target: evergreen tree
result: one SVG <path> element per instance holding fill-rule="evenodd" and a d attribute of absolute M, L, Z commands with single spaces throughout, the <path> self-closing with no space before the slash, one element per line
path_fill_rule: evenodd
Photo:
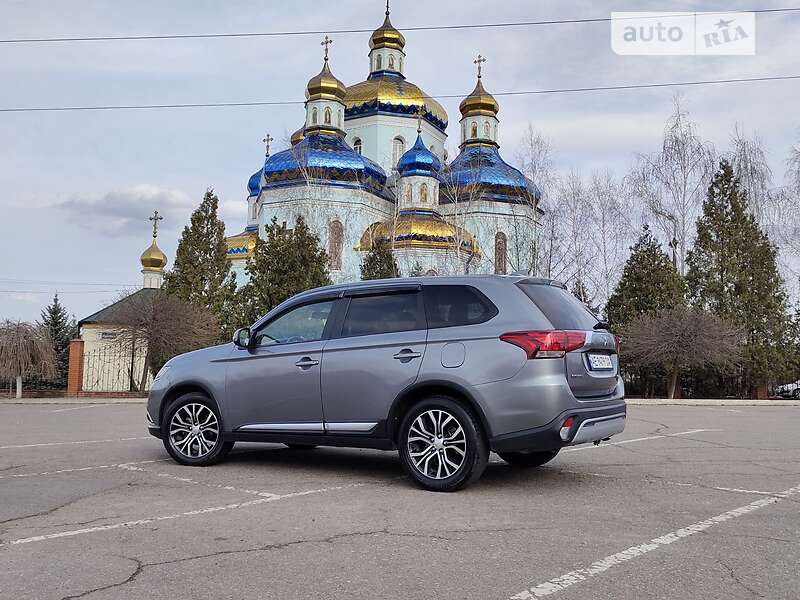
<path fill-rule="evenodd" d="M 583 280 L 579 277 L 575 279 L 570 293 L 577 297 L 594 315 L 599 315 L 599 307 L 594 305 L 593 306 L 594 299 Z"/>
<path fill-rule="evenodd" d="M 640 316 L 659 313 L 665 310 L 675 308 L 684 304 L 684 285 L 671 261 L 651 232 L 646 224 L 639 238 L 635 245 L 631 247 L 631 254 L 624 267 L 622 276 L 610 297 L 606 306 L 606 316 L 613 329 L 619 330 Z"/>
<path fill-rule="evenodd" d="M 52 302 L 41 311 L 38 326 L 47 331 L 56 359 L 56 375 L 52 382 L 60 386 L 66 386 L 69 356 L 69 347 L 70 341 L 78 337 L 78 328 L 74 316 L 70 316 L 65 308 L 61 303 L 56 292 Z"/>
<path fill-rule="evenodd" d="M 790 324 L 783 284 L 776 262 L 777 251 L 748 209 L 748 200 L 729 162 L 722 160 L 707 193 L 703 206 L 703 215 L 698 219 L 696 242 L 688 257 L 687 285 L 692 303 L 732 322 L 744 330 L 745 342 L 742 378 L 739 391 L 752 393 L 756 387 L 764 386 L 788 367 Z"/>
<path fill-rule="evenodd" d="M 320 246 L 319 237 L 310 230 L 302 216 L 298 216 L 293 230 L 278 224 L 275 217 L 265 229 L 265 239 L 258 238 L 252 256 L 248 259 L 246 270 L 249 276 L 249 281 L 238 293 L 242 323 L 251 323 L 277 305 L 292 296 L 305 290 L 330 284 L 327 252 Z"/>
<path fill-rule="evenodd" d="M 232 320 L 233 316 L 233 305 L 236 288 L 235 280 L 230 270 L 230 264 L 226 257 L 227 251 L 225 240 L 225 224 L 218 217 L 219 200 L 212 188 L 208 189 L 199 207 L 192 213 L 189 225 L 184 228 L 178 246 L 172 271 L 166 274 L 164 288 L 166 292 L 188 302 L 211 311 L 220 323 L 219 339 L 226 340 L 231 336 L 235 324 Z"/>
<path fill-rule="evenodd" d="M 361 265 L 361 276 L 362 280 L 366 280 L 383 279 L 401 277 L 401 274 L 393 255 L 392 249 L 389 245 L 385 244 L 375 244 L 369 252 L 365 256 Z"/>

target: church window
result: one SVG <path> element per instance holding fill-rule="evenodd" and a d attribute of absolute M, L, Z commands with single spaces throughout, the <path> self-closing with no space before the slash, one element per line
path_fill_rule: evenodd
<path fill-rule="evenodd" d="M 420 199 L 421 203 L 427 203 L 428 201 L 428 187 L 426 183 L 422 183 L 420 189 Z"/>
<path fill-rule="evenodd" d="M 382 68 L 382 55 L 378 54 L 376 58 L 376 70 L 381 70 Z"/>
<path fill-rule="evenodd" d="M 362 142 L 359 138 L 355 138 L 353 144 L 353 150 L 359 154 L 362 154 Z"/>
<path fill-rule="evenodd" d="M 342 110 L 339 110 L 338 113 L 337 121 L 339 129 L 342 129 L 343 123 L 343 115 Z"/>
<path fill-rule="evenodd" d="M 406 188 L 405 193 L 405 204 L 409 207 L 412 203 L 412 187 L 409 183 Z"/>
<path fill-rule="evenodd" d="M 331 124 L 331 110 L 329 107 L 325 107 L 324 114 L 324 124 L 329 125 Z"/>
<path fill-rule="evenodd" d="M 405 145 L 404 140 L 400 137 L 396 137 L 393 141 L 393 165 L 396 166 L 399 160 L 405 151 Z"/>
<path fill-rule="evenodd" d="M 484 138 L 489 139 L 490 139 L 490 125 L 488 122 L 484 123 Z"/>
<path fill-rule="evenodd" d="M 476 122 L 472 122 L 471 125 L 471 138 L 477 138 L 478 133 L 477 124 Z"/>
<path fill-rule="evenodd" d="M 393 70 L 395 67 L 395 60 L 394 55 L 389 55 L 388 62 L 388 68 Z"/>
<path fill-rule="evenodd" d="M 403 66 L 403 59 L 401 56 L 399 59 L 399 70 L 402 74 Z"/>
<path fill-rule="evenodd" d="M 343 224 L 338 220 L 334 220 L 330 222 L 329 229 L 329 246 L 328 250 L 331 269 L 334 270 L 341 270 L 342 266 L 343 231 Z"/>
<path fill-rule="evenodd" d="M 312 112 L 311 121 L 312 125 L 316 125 L 318 122 L 318 110 L 315 106 L 312 110 Z"/>
<path fill-rule="evenodd" d="M 498 232 L 495 237 L 495 274 L 507 274 L 507 236 L 502 232 Z"/>

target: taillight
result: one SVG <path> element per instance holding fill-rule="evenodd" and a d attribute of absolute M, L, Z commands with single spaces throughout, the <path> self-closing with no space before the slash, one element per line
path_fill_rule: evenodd
<path fill-rule="evenodd" d="M 567 441 L 570 435 L 570 431 L 574 422 L 574 417 L 570 416 L 563 423 L 559 433 L 560 437 L 563 441 Z"/>
<path fill-rule="evenodd" d="M 580 348 L 585 344 L 586 334 L 582 331 L 560 330 L 552 330 L 550 331 L 534 331 L 512 332 L 501 335 L 499 339 L 517 346 L 526 351 L 528 359 L 539 358 L 562 358 L 566 353 Z"/>

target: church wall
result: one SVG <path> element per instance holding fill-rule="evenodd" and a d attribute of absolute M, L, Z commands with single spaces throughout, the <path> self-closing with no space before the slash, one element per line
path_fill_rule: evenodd
<path fill-rule="evenodd" d="M 263 191 L 260 200 L 261 207 L 259 219 L 261 226 L 267 226 L 274 216 L 280 224 L 284 222 L 291 229 L 301 213 L 312 231 L 319 235 L 321 245 L 330 253 L 330 225 L 334 220 L 342 223 L 341 268 L 331 270 L 331 278 L 335 283 L 359 280 L 362 255 L 353 248 L 358 245 L 362 235 L 371 224 L 384 220 L 394 214 L 394 204 L 362 190 L 329 186 L 298 186 L 290 188 Z"/>
<path fill-rule="evenodd" d="M 404 140 L 404 151 L 410 149 L 416 140 L 417 132 L 417 119 L 412 117 L 378 114 L 348 119 L 345 121 L 346 141 L 352 148 L 355 139 L 359 138 L 362 142 L 362 154 L 379 164 L 389 176 L 397 166 L 393 161 L 393 141 L 397 136 Z M 447 135 L 423 120 L 422 127 L 422 138 L 428 148 L 442 160 Z"/>

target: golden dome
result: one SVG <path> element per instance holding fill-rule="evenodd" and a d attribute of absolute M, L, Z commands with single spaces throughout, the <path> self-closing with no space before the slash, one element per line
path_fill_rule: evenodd
<path fill-rule="evenodd" d="M 405 43 L 405 38 L 399 31 L 394 28 L 390 21 L 389 15 L 389 11 L 387 10 L 384 22 L 379 28 L 375 30 L 371 36 L 369 43 L 370 49 L 388 48 L 392 49 L 403 50 Z"/>
<path fill-rule="evenodd" d="M 495 117 L 499 111 L 499 105 L 494 97 L 485 90 L 482 84 L 481 76 L 479 76 L 474 90 L 466 97 L 462 101 L 459 106 L 462 117 L 481 116 L 491 116 Z"/>
<path fill-rule="evenodd" d="M 429 97 L 416 85 L 396 76 L 382 76 L 380 77 L 373 77 L 365 81 L 347 87 L 345 105 L 348 112 L 352 109 L 359 109 L 365 105 L 378 104 L 375 108 L 382 109 L 381 105 L 395 107 L 406 107 L 402 112 L 416 118 L 417 111 L 416 107 L 423 107 L 423 112 L 431 115 L 440 123 L 437 127 L 441 129 L 446 128 L 448 119 L 446 111 L 437 101 Z"/>
<path fill-rule="evenodd" d="M 290 136 L 290 142 L 291 146 L 295 146 L 298 143 L 303 140 L 305 136 L 304 131 L 305 125 L 303 125 Z"/>
<path fill-rule="evenodd" d="M 414 209 L 400 212 L 397 218 L 372 224 L 364 233 L 355 249 L 362 251 L 368 251 L 375 245 L 393 241 L 393 248 L 455 249 L 455 245 L 460 245 L 460 250 L 467 253 L 479 255 L 480 251 L 473 235 L 461 228 L 446 222 L 440 214 L 433 210 L 427 209 Z"/>
<path fill-rule="evenodd" d="M 146 249 L 139 259 L 144 269 L 154 271 L 162 271 L 167 263 L 167 256 L 157 247 L 155 236 L 152 242 L 148 249 Z"/>
<path fill-rule="evenodd" d="M 346 86 L 333 75 L 329 68 L 327 56 L 324 61 L 323 67 L 319 74 L 311 78 L 308 82 L 305 94 L 307 100 L 337 100 L 343 102 L 346 96 Z"/>

